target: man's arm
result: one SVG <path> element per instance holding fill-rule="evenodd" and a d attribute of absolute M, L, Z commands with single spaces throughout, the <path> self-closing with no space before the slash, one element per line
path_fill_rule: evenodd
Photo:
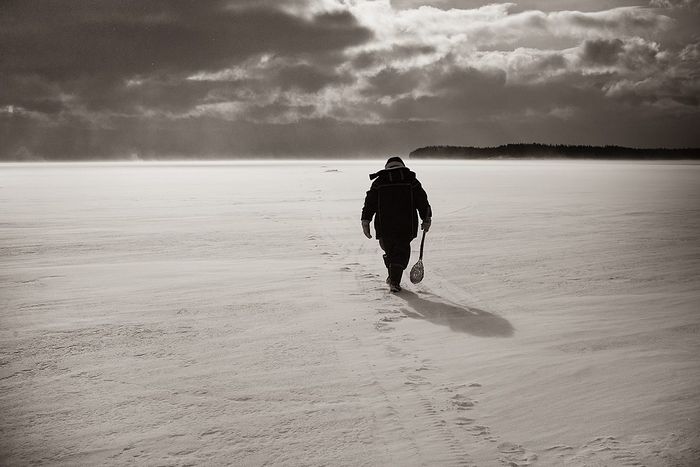
<path fill-rule="evenodd" d="M 378 198 L 378 191 L 373 183 L 370 189 L 366 194 L 365 201 L 362 211 L 361 218 L 362 226 L 364 234 L 367 238 L 371 238 L 370 223 L 377 210 Z"/>
<path fill-rule="evenodd" d="M 421 219 L 425 221 L 432 218 L 432 209 L 428 201 L 427 195 L 420 182 L 417 179 L 412 186 L 413 192 L 414 206 L 418 211 Z"/>
<path fill-rule="evenodd" d="M 377 211 L 378 197 L 378 191 L 374 184 L 374 182 L 368 191 L 367 190 L 361 216 L 361 220 L 371 221 L 373 217 Z"/>

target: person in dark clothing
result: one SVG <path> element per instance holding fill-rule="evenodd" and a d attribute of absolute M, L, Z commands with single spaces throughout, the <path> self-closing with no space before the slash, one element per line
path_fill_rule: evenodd
<path fill-rule="evenodd" d="M 421 228 L 427 232 L 431 225 L 432 211 L 425 192 L 415 173 L 407 168 L 400 157 L 390 157 L 387 162 L 384 169 L 369 176 L 373 182 L 366 194 L 361 220 L 364 233 L 367 238 L 371 238 L 370 223 L 373 217 L 376 236 L 384 253 L 383 258 L 388 271 L 387 283 L 393 293 L 401 290 L 400 282 L 403 272 L 408 266 L 411 251 L 410 243 L 418 234 L 418 215 L 422 221 Z"/>

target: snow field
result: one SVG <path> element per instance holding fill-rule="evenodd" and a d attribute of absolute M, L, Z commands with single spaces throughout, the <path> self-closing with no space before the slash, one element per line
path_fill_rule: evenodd
<path fill-rule="evenodd" d="M 436 216 L 426 242 L 424 282 L 414 287 L 404 276 L 405 292 L 388 294 L 378 245 L 362 235 L 358 216 L 370 174 L 381 161 L 305 162 L 77 164 L 7 164 L 0 169 L 0 402 L 0 463 L 10 465 L 232 464 L 237 465 L 693 465 L 698 458 L 700 251 L 700 165 L 548 161 L 410 162 L 428 192 Z"/>

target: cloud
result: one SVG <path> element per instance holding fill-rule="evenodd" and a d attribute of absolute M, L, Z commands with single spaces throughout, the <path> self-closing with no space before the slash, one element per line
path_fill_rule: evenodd
<path fill-rule="evenodd" d="M 534 121 L 543 118 L 549 119 L 553 115 L 569 115 L 561 110 L 567 108 L 578 108 L 582 105 L 593 105 L 602 98 L 596 89 L 572 86 L 563 80 L 558 82 L 530 83 L 508 83 L 506 71 L 499 69 L 481 70 L 470 67 L 464 68 L 455 63 L 447 63 L 426 72 L 430 74 L 428 92 L 418 95 L 404 96 L 384 106 L 382 111 L 385 118 L 393 120 L 416 120 L 437 121 L 448 123 L 470 124 L 506 121 L 526 116 Z"/>
<path fill-rule="evenodd" d="M 407 40 L 418 41 L 444 51 L 467 51 L 494 44 L 509 44 L 520 47 L 523 41 L 542 37 L 580 40 L 588 38 L 611 38 L 633 34 L 652 34 L 671 27 L 670 19 L 646 8 L 624 7 L 592 12 L 570 11 L 557 11 L 549 12 L 534 10 L 512 13 L 513 3 L 492 4 L 469 10 L 457 9 L 443 10 L 438 8 L 423 6 L 415 9 L 395 11 L 387 1 L 361 2 L 349 9 L 361 23 L 374 30 L 377 42 L 393 43 Z"/>
<path fill-rule="evenodd" d="M 520 0 L 511 2 L 511 11 L 527 11 L 531 10 L 550 11 L 598 11 L 627 6 L 637 6 L 640 4 L 639 0 L 597 0 L 594 2 L 590 2 L 578 0 Z M 492 0 L 392 0 L 392 6 L 397 9 L 411 9 L 427 5 L 446 10 L 453 9 L 470 9 L 477 8 L 491 4 L 496 3 Z"/>
<path fill-rule="evenodd" d="M 608 40 L 606 39 L 599 39 L 597 40 L 588 40 L 584 42 L 581 57 L 584 63 L 595 65 L 611 65 L 616 64 L 623 50 L 623 41 L 619 39 Z"/>
<path fill-rule="evenodd" d="M 67 104 L 68 97 L 61 93 L 61 88 L 34 75 L 23 76 L 10 74 L 0 73 L 0 107 L 11 106 L 50 115 L 59 113 L 68 108 Z"/>
<path fill-rule="evenodd" d="M 650 5 L 654 7 L 662 8 L 685 9 L 700 9 L 700 0 L 650 0 Z"/>
<path fill-rule="evenodd" d="M 111 78 L 156 73 L 188 73 L 204 70 L 217 70 L 241 61 L 255 54 L 268 53 L 288 55 L 331 53 L 370 39 L 371 33 L 357 24 L 353 16 L 347 11 L 320 13 L 308 19 L 295 16 L 278 8 L 257 6 L 228 8 L 229 3 L 222 1 L 193 2 L 178 0 L 167 2 L 144 2 L 136 0 L 114 0 L 102 2 L 97 6 L 90 1 L 74 2 L 69 6 L 59 1 L 9 1 L 3 7 L 3 20 L 0 24 L 0 65 L 7 72 L 27 72 L 57 80 L 64 80 L 86 74 L 100 74 Z"/>
<path fill-rule="evenodd" d="M 409 42 L 405 43 L 394 43 L 387 46 L 381 46 L 373 48 L 363 48 L 353 56 L 350 63 L 356 69 L 360 70 L 368 68 L 374 68 L 383 66 L 390 63 L 404 63 L 406 62 L 419 63 L 423 62 L 424 57 L 435 56 L 438 52 L 435 46 L 427 44 L 414 43 Z"/>
<path fill-rule="evenodd" d="M 183 80 L 190 74 L 222 70 L 263 54 L 292 57 L 317 57 L 321 60 L 340 53 L 347 47 L 360 44 L 371 38 L 371 32 L 357 23 L 351 13 L 344 11 L 321 12 L 305 17 L 292 15 L 284 8 L 301 2 L 232 2 L 218 1 L 196 2 L 185 1 L 151 2 L 114 0 L 102 2 L 97 6 L 91 1 L 72 2 L 69 7 L 64 2 L 48 0 L 43 2 L 27 1 L 3 2 L 0 24 L 0 63 L 4 84 L 15 83 L 0 90 L 0 101 L 31 108 L 44 107 L 58 111 L 68 100 L 74 106 L 122 112 L 127 104 L 173 110 L 206 98 L 208 85 Z M 292 83 L 306 90 L 321 85 L 319 80 L 335 78 L 331 74 L 298 64 L 286 72 Z M 40 90 L 39 97 L 32 99 L 17 96 L 30 96 L 32 88 L 17 82 L 29 82 Z"/>
<path fill-rule="evenodd" d="M 270 83 L 271 85 L 275 85 L 282 89 L 297 89 L 302 92 L 311 93 L 315 93 L 328 86 L 351 82 L 352 78 L 345 76 L 331 69 L 327 69 L 309 64 L 301 63 L 279 68 Z"/>
<path fill-rule="evenodd" d="M 693 10 L 674 8 L 685 2 L 653 2 L 645 8 L 630 0 L 583 2 L 572 0 L 524 0 L 516 4 L 469 0 L 398 1 L 378 0 L 212 0 L 207 2 L 119 0 L 71 2 L 27 0 L 2 2 L 0 21 L 0 157 L 37 156 L 152 154 L 264 155 L 269 154 L 369 154 L 373 152 L 408 151 L 422 144 L 497 144 L 535 138 L 543 142 L 599 142 L 617 144 L 638 140 L 663 145 L 700 140 L 691 129 L 698 120 L 700 48 L 694 35 Z"/>
<path fill-rule="evenodd" d="M 393 96 L 402 94 L 413 91 L 419 87 L 423 78 L 421 70 L 417 69 L 412 69 L 403 71 L 390 67 L 386 67 L 381 70 L 367 79 L 367 87 L 362 90 L 363 93 L 370 96 Z"/>

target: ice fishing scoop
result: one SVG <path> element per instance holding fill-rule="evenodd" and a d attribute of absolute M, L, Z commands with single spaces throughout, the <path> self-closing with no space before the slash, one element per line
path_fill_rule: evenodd
<path fill-rule="evenodd" d="M 421 282 L 424 276 L 424 268 L 422 260 L 423 254 L 426 231 L 423 232 L 420 249 L 420 254 L 419 259 L 415 265 L 412 268 L 410 272 L 410 281 L 415 284 Z"/>

